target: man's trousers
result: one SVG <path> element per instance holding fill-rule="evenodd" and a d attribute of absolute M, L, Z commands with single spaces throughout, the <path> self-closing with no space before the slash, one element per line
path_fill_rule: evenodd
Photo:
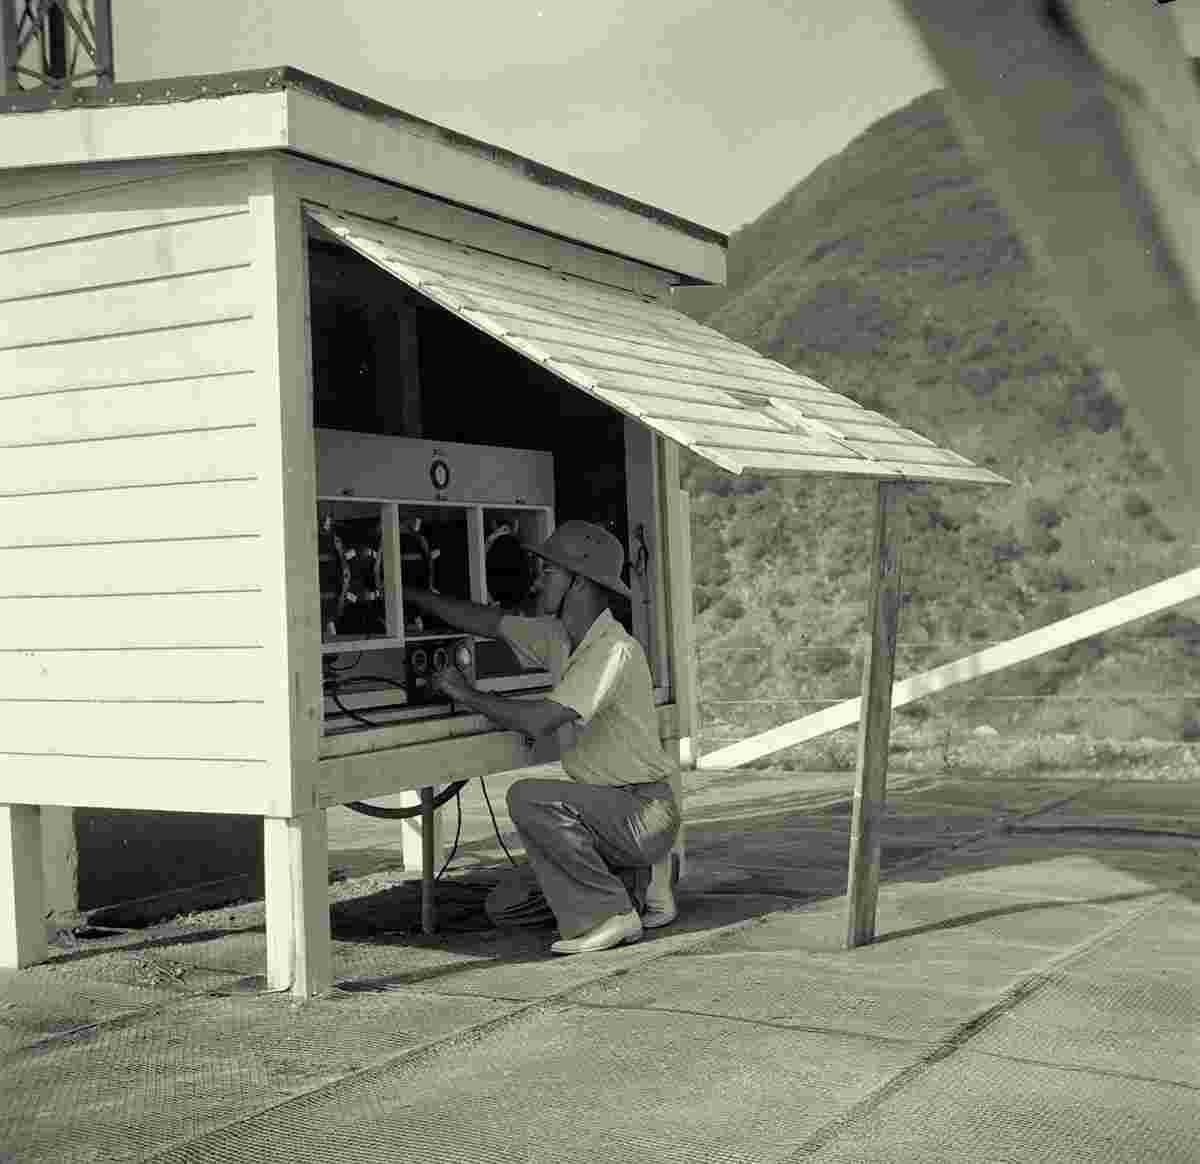
<path fill-rule="evenodd" d="M 529 861 L 564 939 L 577 937 L 612 916 L 642 909 L 653 866 L 670 852 L 680 825 L 680 814 L 669 782 L 615 786 L 592 785 L 573 781 L 529 778 L 516 781 L 507 792 L 508 812 L 525 846 Z"/>

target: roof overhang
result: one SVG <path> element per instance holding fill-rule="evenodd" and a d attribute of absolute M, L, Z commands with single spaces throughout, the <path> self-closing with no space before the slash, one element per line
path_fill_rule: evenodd
<path fill-rule="evenodd" d="M 724 283 L 728 239 L 724 234 L 494 146 L 444 128 L 296 70 L 287 67 L 212 77 L 193 77 L 0 98 L 0 182 L 5 169 L 98 164 L 283 150 L 420 192 L 658 268 L 683 284 Z"/>
<path fill-rule="evenodd" d="M 725 471 L 770 476 L 813 474 L 920 483 L 1010 484 L 1002 477 L 733 340 L 648 296 L 320 207 L 307 206 L 306 213 L 324 231 L 422 295 L 565 381 L 678 443 Z"/>

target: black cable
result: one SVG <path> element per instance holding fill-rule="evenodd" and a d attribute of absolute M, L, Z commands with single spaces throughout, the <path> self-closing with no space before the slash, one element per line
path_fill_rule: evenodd
<path fill-rule="evenodd" d="M 357 666 L 361 662 L 363 651 L 359 650 L 353 662 L 339 666 L 330 660 L 324 664 L 329 670 L 337 672 L 349 670 Z"/>
<path fill-rule="evenodd" d="M 435 879 L 435 883 L 439 880 L 456 853 L 462 826 L 461 790 L 469 781 L 454 781 L 433 798 L 432 805 L 435 810 L 443 806 L 452 796 L 456 798 L 457 816 L 456 836 L 449 856 Z M 346 807 L 361 814 L 384 819 L 411 819 L 421 814 L 422 806 L 416 805 L 398 809 L 384 808 L 359 801 L 347 802 Z M 324 682 L 325 691 L 341 711 L 351 718 L 369 727 L 383 726 L 367 719 L 346 707 L 338 696 L 336 689 L 342 681 L 333 679 Z M 517 868 L 517 863 L 504 843 L 483 777 L 480 777 L 480 783 L 498 842 L 511 864 Z"/>
<path fill-rule="evenodd" d="M 336 691 L 333 687 L 327 687 L 325 693 L 329 695 L 332 700 L 341 711 L 345 715 L 368 727 L 374 728 L 382 725 L 365 718 L 354 711 L 346 707 L 339 697 Z"/>
<path fill-rule="evenodd" d="M 481 776 L 479 780 L 496 835 L 501 847 L 513 866 L 517 868 L 517 863 L 513 858 L 503 841 L 487 790 L 485 779 Z"/>
<path fill-rule="evenodd" d="M 461 834 L 462 818 L 461 793 L 456 791 L 455 795 L 457 811 L 457 821 L 455 838 L 450 851 L 443 866 L 434 879 L 434 884 L 438 883 L 456 854 Z"/>

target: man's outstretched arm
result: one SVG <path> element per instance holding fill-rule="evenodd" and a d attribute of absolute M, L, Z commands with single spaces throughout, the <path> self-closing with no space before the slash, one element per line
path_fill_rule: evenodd
<path fill-rule="evenodd" d="M 563 724 L 579 718 L 579 713 L 574 709 L 549 699 L 521 699 L 496 695 L 474 689 L 455 668 L 447 668 L 434 676 L 434 685 L 456 704 L 467 707 L 486 716 L 501 726 L 534 738 L 549 734 Z"/>
<path fill-rule="evenodd" d="M 417 588 L 404 585 L 401 590 L 404 601 L 467 633 L 485 637 L 498 637 L 500 620 L 503 614 L 501 609 L 445 596 Z"/>

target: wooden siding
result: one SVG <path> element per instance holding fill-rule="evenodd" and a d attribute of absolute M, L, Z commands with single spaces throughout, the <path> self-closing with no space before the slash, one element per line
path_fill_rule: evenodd
<path fill-rule="evenodd" d="M 264 549 L 268 509 L 262 496 L 263 416 L 275 395 L 264 390 L 255 321 L 254 226 L 248 204 L 249 174 L 245 166 L 218 165 L 96 183 L 79 171 L 75 190 L 41 176 L 7 176 L 0 209 L 0 801 L 259 812 L 270 799 L 270 708 L 287 697 L 286 682 L 272 682 L 269 649 L 278 597 Z"/>

